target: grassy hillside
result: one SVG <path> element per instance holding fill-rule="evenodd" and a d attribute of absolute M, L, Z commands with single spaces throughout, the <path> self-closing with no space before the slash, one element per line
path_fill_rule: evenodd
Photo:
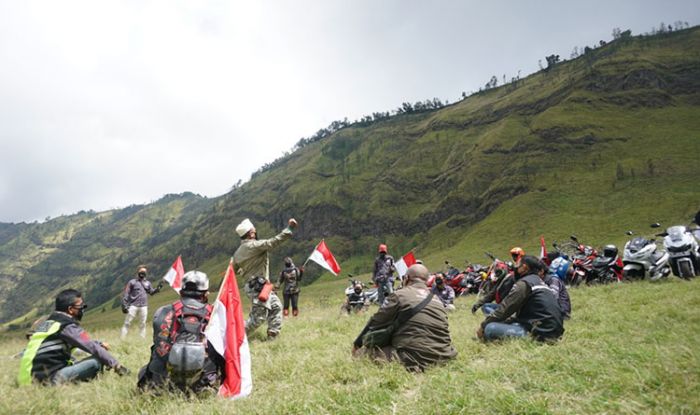
<path fill-rule="evenodd" d="M 5 334 L 0 341 L 0 387 L 4 393 L 0 406 L 0 413 L 181 413 L 205 414 L 234 413 L 332 413 L 336 414 L 381 413 L 421 414 L 429 413 L 636 414 L 652 413 L 687 414 L 700 412 L 700 354 L 696 353 L 700 338 L 700 279 L 687 282 L 674 279 L 656 285 L 648 282 L 572 289 L 573 319 L 567 322 L 564 338 L 557 345 L 543 345 L 529 340 L 487 344 L 474 340 L 474 332 L 482 317 L 468 312 L 474 296 L 457 298 L 457 311 L 449 315 L 450 328 L 458 356 L 455 362 L 417 374 L 408 373 L 398 364 L 382 366 L 349 357 L 352 342 L 365 323 L 368 315 L 340 317 L 337 311 L 343 295 L 344 280 L 319 282 L 301 291 L 301 317 L 286 319 L 280 339 L 271 343 L 263 340 L 263 330 L 250 337 L 254 386 L 251 398 L 230 402 L 214 398 L 190 399 L 172 395 L 156 396 L 137 394 L 135 371 L 147 361 L 150 344 L 134 335 L 122 342 L 117 339 L 121 315 L 116 311 L 89 314 L 84 322 L 95 337 L 112 343 L 114 355 L 132 370 L 132 374 L 121 379 L 109 371 L 93 383 L 47 388 L 33 386 L 23 389 L 13 386 L 19 360 L 9 357 L 22 349 L 25 343 L 19 334 Z"/>
<path fill-rule="evenodd" d="M 479 93 L 439 110 L 399 115 L 373 123 L 355 124 L 293 152 L 230 193 L 215 199 L 204 199 L 191 195 L 167 198 L 154 204 L 101 213 L 84 213 L 37 224 L 1 225 L 0 230 L 0 321 L 24 325 L 46 305 L 52 293 L 68 285 L 86 289 L 96 303 L 107 302 L 108 307 L 138 263 L 148 263 L 155 276 L 163 275 L 176 256 L 182 254 L 186 269 L 199 268 L 217 276 L 239 243 L 232 229 L 246 216 L 254 221 L 261 237 L 273 236 L 292 215 L 302 224 L 294 239 L 272 254 L 272 269 L 279 267 L 283 256 L 291 255 L 300 263 L 324 237 L 346 272 L 367 273 L 378 242 L 388 242 L 391 253 L 398 256 L 412 248 L 434 269 L 447 259 L 459 264 L 465 259 L 483 263 L 485 249 L 503 255 L 510 246 L 519 245 L 530 251 L 536 250 L 539 236 L 561 240 L 574 233 L 588 244 L 623 243 L 628 229 L 644 232 L 649 222 L 686 223 L 700 207 L 697 160 L 700 144 L 700 27 L 655 36 L 619 39 L 578 58 L 501 87 Z M 321 271 L 311 265 L 307 278 L 312 281 Z"/>

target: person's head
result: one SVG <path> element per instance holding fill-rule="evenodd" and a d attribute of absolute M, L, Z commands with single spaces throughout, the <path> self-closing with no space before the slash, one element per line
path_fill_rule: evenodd
<path fill-rule="evenodd" d="M 293 266 L 293 262 L 291 258 L 289 257 L 285 257 L 284 259 L 284 263 L 286 267 L 291 267 Z"/>
<path fill-rule="evenodd" d="M 523 249 L 519 247 L 515 247 L 510 250 L 511 259 L 512 257 L 513 261 L 513 262 L 517 264 L 520 259 L 525 255 L 525 253 Z"/>
<path fill-rule="evenodd" d="M 429 273 L 428 268 L 421 264 L 415 264 L 408 268 L 406 275 L 407 284 L 409 285 L 415 282 L 420 281 L 424 283 L 428 281 L 429 277 Z"/>
<path fill-rule="evenodd" d="M 246 217 L 236 228 L 236 232 L 241 239 L 255 239 L 257 236 L 256 229 L 252 222 Z"/>
<path fill-rule="evenodd" d="M 73 289 L 67 289 L 60 292 L 57 296 L 55 302 L 55 310 L 69 314 L 74 318 L 79 321 L 82 319 L 83 311 L 87 306 L 84 302 L 81 291 Z"/>
<path fill-rule="evenodd" d="M 385 244 L 379 244 L 378 248 L 378 252 L 380 256 L 382 255 L 386 255 L 387 253 L 387 245 Z"/>
<path fill-rule="evenodd" d="M 204 272 L 194 270 L 196 271 L 190 271 L 184 274 L 182 281 L 182 287 L 180 293 L 181 297 L 186 297 L 198 299 L 207 302 L 207 297 L 209 285 L 209 278 Z"/>
<path fill-rule="evenodd" d="M 443 288 L 444 286 L 444 279 L 442 275 L 440 274 L 436 274 L 435 281 L 436 286 L 440 288 Z"/>
<path fill-rule="evenodd" d="M 139 265 L 137 268 L 137 275 L 140 279 L 144 279 L 147 275 L 148 271 L 147 267 L 144 265 Z"/>
<path fill-rule="evenodd" d="M 356 294 L 358 294 L 362 293 L 363 289 L 362 284 L 358 282 L 356 284 L 355 282 L 353 289 Z"/>
<path fill-rule="evenodd" d="M 516 265 L 515 272 L 515 277 L 520 277 L 531 274 L 539 274 L 541 267 L 542 262 L 537 258 L 533 256 L 529 255 L 524 255 Z"/>

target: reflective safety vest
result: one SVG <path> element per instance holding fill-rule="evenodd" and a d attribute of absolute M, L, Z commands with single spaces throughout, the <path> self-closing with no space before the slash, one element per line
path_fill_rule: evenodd
<path fill-rule="evenodd" d="M 40 324 L 32 335 L 21 359 L 17 381 L 20 386 L 31 384 L 33 376 L 40 380 L 44 380 L 60 369 L 70 364 L 71 351 L 65 341 L 60 339 L 58 335 L 64 326 L 74 322 L 71 318 L 53 313 L 47 320 Z"/>

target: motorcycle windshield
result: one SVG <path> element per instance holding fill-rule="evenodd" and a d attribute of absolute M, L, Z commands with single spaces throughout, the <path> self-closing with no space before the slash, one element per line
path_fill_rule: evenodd
<path fill-rule="evenodd" d="M 674 227 L 669 227 L 666 231 L 670 239 L 675 242 L 680 241 L 682 240 L 684 233 L 685 235 L 686 230 L 685 226 L 672 226 Z"/>

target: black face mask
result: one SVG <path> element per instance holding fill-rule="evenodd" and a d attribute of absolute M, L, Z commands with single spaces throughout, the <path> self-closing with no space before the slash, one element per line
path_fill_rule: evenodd
<path fill-rule="evenodd" d="M 143 279 L 144 278 L 146 277 L 146 273 L 138 273 L 138 277 Z"/>
<path fill-rule="evenodd" d="M 291 268 L 292 264 L 290 261 L 289 263 L 285 263 L 285 266 L 289 268 L 290 266 Z"/>
<path fill-rule="evenodd" d="M 81 308 L 77 314 L 73 317 L 78 321 L 81 321 L 84 313 L 83 309 Z"/>

